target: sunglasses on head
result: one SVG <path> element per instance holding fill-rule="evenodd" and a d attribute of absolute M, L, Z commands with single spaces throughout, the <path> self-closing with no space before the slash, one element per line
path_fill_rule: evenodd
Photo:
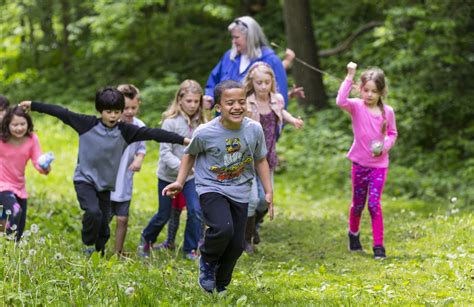
<path fill-rule="evenodd" d="M 235 19 L 233 22 L 237 25 L 241 25 L 245 27 L 246 28 L 248 28 L 248 25 L 244 22 L 238 19 Z"/>

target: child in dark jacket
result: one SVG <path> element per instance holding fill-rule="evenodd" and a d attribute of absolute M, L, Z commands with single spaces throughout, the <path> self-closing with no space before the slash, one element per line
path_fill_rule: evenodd
<path fill-rule="evenodd" d="M 149 140 L 182 144 L 187 144 L 189 140 L 177 134 L 162 129 L 141 127 L 119 121 L 125 105 L 123 94 L 115 88 L 107 87 L 96 92 L 95 104 L 96 110 L 100 113 L 100 117 L 75 113 L 59 106 L 38 102 L 24 101 L 19 104 L 24 109 L 45 113 L 57 117 L 67 125 L 71 126 L 79 135 L 78 162 L 75 171 L 73 180 L 78 200 L 81 208 L 84 212 L 82 223 L 82 241 L 88 247 L 83 251 L 89 255 L 95 250 L 105 254 L 105 245 L 110 236 L 109 222 L 110 210 L 110 192 L 115 190 L 116 178 L 122 155 L 128 144 L 138 141 Z"/>

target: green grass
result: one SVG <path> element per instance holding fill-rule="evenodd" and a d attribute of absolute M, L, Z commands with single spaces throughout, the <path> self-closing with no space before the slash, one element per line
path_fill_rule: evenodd
<path fill-rule="evenodd" d="M 366 305 L 370 304 L 393 305 L 473 305 L 474 257 L 474 220 L 472 208 L 447 202 L 432 203 L 384 196 L 385 240 L 388 258 L 382 261 L 372 260 L 370 219 L 367 210 L 363 215 L 361 233 L 362 244 L 367 252 L 354 254 L 347 251 L 347 226 L 350 186 L 343 186 L 334 191 L 303 190 L 299 177 L 289 169 L 276 177 L 275 188 L 276 217 L 273 222 L 265 221 L 261 231 L 262 242 L 254 256 L 243 255 L 239 260 L 227 296 L 221 298 L 203 293 L 197 285 L 197 265 L 181 259 L 180 251 L 172 253 L 155 253 L 151 259 L 143 261 L 134 254 L 141 230 L 157 208 L 156 173 L 158 145 L 151 143 L 142 171 L 136 176 L 129 231 L 125 249 L 133 253 L 130 259 L 119 259 L 111 254 L 113 238 L 109 241 L 107 257 L 101 259 L 96 253 L 89 259 L 82 255 L 80 233 L 82 212 L 78 207 L 71 178 L 77 155 L 77 138 L 74 132 L 54 119 L 35 114 L 35 122 L 44 151 L 53 151 L 57 157 L 50 176 L 42 176 L 29 166 L 27 174 L 28 189 L 30 193 L 27 229 L 33 224 L 39 225 L 39 232 L 31 234 L 17 245 L 3 235 L 0 239 L 0 248 L 3 252 L 0 262 L 1 301 L 7 305 L 33 304 L 44 305 L 155 305 L 159 303 L 166 305 L 228 304 L 237 305 L 305 305 L 309 304 L 340 305 Z M 176 242 L 182 242 L 182 227 Z M 115 226 L 114 221 L 111 225 L 113 233 Z M 158 240 L 164 239 L 164 232 Z"/>

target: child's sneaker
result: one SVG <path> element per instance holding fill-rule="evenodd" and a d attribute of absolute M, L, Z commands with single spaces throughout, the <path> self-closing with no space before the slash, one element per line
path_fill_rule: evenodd
<path fill-rule="evenodd" d="M 95 247 L 91 247 L 84 245 L 83 254 L 88 257 L 90 257 L 95 251 L 96 253 L 96 249 Z"/>
<path fill-rule="evenodd" d="M 146 242 L 145 241 L 143 237 L 142 237 L 139 245 L 137 251 L 139 257 L 144 258 L 148 258 L 150 255 L 151 244 Z"/>
<path fill-rule="evenodd" d="M 212 293 L 215 287 L 215 264 L 208 263 L 204 261 L 202 255 L 199 259 L 199 270 L 198 283 L 201 288 L 205 291 L 209 293 Z"/>
<path fill-rule="evenodd" d="M 193 261 L 199 258 L 199 257 L 198 253 L 194 250 L 191 250 L 193 251 L 184 254 L 183 258 L 189 260 Z"/>
<path fill-rule="evenodd" d="M 360 236 L 359 234 L 355 235 L 349 232 L 348 234 L 349 238 L 349 250 L 352 251 L 362 251 L 362 247 L 360 241 Z"/>
<path fill-rule="evenodd" d="M 220 285 L 216 285 L 216 290 L 219 297 L 224 296 L 227 294 L 227 290 L 226 286 Z"/>
<path fill-rule="evenodd" d="M 374 248 L 373 246 L 374 258 L 375 259 L 382 259 L 386 258 L 386 254 L 385 249 L 383 246 L 375 246 Z"/>

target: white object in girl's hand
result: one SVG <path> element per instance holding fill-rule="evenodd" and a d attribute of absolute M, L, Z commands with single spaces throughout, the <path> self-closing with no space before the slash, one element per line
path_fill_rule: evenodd
<path fill-rule="evenodd" d="M 378 155 L 382 152 L 383 148 L 383 142 L 377 140 L 373 140 L 371 144 L 371 150 L 374 155 Z"/>
<path fill-rule="evenodd" d="M 52 152 L 48 152 L 46 153 L 41 155 L 38 159 L 38 163 L 41 168 L 46 169 L 48 168 L 51 163 L 55 158 Z"/>

